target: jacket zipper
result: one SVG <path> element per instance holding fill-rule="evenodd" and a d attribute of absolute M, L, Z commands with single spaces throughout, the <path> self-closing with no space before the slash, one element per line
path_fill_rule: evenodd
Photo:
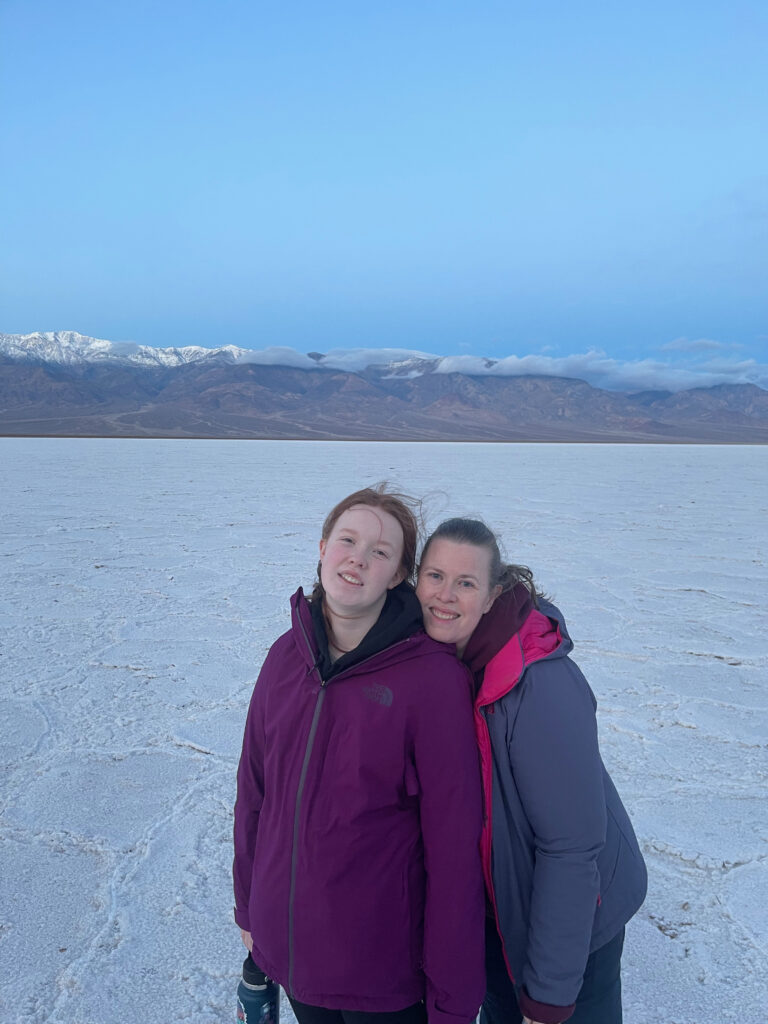
<path fill-rule="evenodd" d="M 288 944 L 289 948 L 289 981 L 288 988 L 289 992 L 293 992 L 293 969 L 294 965 L 293 946 L 294 917 L 293 912 L 295 893 L 299 826 L 301 802 L 302 795 L 320 713 L 326 692 L 326 684 L 321 679 L 321 688 L 318 695 L 311 725 L 298 785 L 297 792 L 294 818 L 291 863 L 291 875 L 289 896 Z"/>
<path fill-rule="evenodd" d="M 492 863 L 492 809 L 491 804 L 493 791 L 492 782 L 492 768 L 489 762 L 489 771 L 491 775 L 490 794 L 486 795 L 485 779 L 483 779 L 484 830 L 488 837 L 488 856 L 486 873 L 485 849 L 482 850 L 483 872 L 488 881 L 489 891 L 489 897 L 493 911 L 495 924 L 500 941 L 503 957 L 508 974 L 514 985 L 515 979 L 507 954 L 500 922 L 493 878 Z M 513 687 L 519 684 L 528 666 L 525 659 L 525 654 L 520 637 L 518 632 L 517 637 L 521 655 L 521 667 L 513 686 L 493 701 L 483 704 L 477 703 L 476 707 L 484 727 L 487 739 L 489 756 L 492 761 L 493 753 L 493 747 L 490 734 L 490 728 L 487 720 L 489 715 L 494 715 L 496 703 L 510 692 Z M 480 844 L 485 848 L 485 843 Z"/>
<path fill-rule="evenodd" d="M 320 681 L 320 687 L 314 711 L 297 789 L 293 829 L 288 915 L 288 988 L 289 994 L 293 990 L 294 956 L 294 909 L 301 802 L 309 763 L 313 747 L 320 714 L 329 680 L 323 680 L 315 663 L 313 667 Z M 312 654 L 312 647 L 304 624 L 299 614 L 298 619 L 309 653 Z M 384 651 L 379 651 L 349 668 L 355 669 L 376 657 Z M 408 643 L 408 637 L 384 649 L 388 651 L 402 644 Z M 333 679 L 339 678 L 344 675 L 344 670 Z"/>

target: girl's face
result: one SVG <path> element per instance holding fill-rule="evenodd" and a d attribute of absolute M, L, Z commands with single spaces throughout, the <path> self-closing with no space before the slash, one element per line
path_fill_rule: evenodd
<path fill-rule="evenodd" d="M 426 631 L 433 638 L 442 642 L 457 644 L 457 654 L 461 656 L 482 615 L 489 610 L 501 590 L 500 586 L 490 587 L 490 571 L 491 553 L 487 548 L 468 543 L 461 543 L 438 537 L 430 544 L 420 567 L 416 593 L 421 603 Z"/>
<path fill-rule="evenodd" d="M 337 612 L 359 616 L 369 611 L 378 613 L 384 602 L 387 590 L 391 589 L 404 579 L 400 565 L 403 549 L 403 535 L 401 526 L 392 515 L 380 509 L 358 504 L 343 512 L 334 525 L 328 538 L 320 541 L 321 580 L 330 609 Z"/>

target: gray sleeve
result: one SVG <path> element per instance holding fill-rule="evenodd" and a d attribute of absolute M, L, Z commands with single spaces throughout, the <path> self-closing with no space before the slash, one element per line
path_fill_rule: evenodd
<path fill-rule="evenodd" d="M 606 812 L 602 764 L 598 747 L 594 700 L 588 684 L 575 664 L 564 658 L 553 662 L 540 662 L 529 670 L 509 747 L 513 775 L 525 813 L 534 832 L 535 855 L 526 959 L 521 980 L 532 999 L 559 1006 L 574 1003 L 580 988 L 589 951 L 594 916 L 599 896 L 598 856 L 606 838 Z"/>

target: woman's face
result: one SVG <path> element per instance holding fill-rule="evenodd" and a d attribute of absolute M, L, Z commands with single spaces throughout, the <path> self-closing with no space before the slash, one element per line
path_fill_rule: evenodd
<path fill-rule="evenodd" d="M 482 615 L 489 610 L 501 588 L 490 588 L 490 571 L 491 553 L 487 548 L 468 543 L 462 543 L 438 537 L 430 544 L 420 567 L 416 593 L 421 603 L 426 631 L 433 638 L 442 642 L 457 644 L 457 654 L 461 656 Z"/>
<path fill-rule="evenodd" d="M 370 611 L 378 613 L 388 590 L 396 586 L 403 578 L 400 563 L 403 551 L 403 535 L 401 526 L 392 515 L 380 509 L 358 504 L 343 512 L 334 525 L 328 538 L 320 541 L 321 581 L 331 610 L 357 617 Z"/>

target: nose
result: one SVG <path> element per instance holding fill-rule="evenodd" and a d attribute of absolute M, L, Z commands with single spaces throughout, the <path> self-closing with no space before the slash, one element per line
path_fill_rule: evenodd
<path fill-rule="evenodd" d="M 436 596 L 438 600 L 444 603 L 450 603 L 455 600 L 455 594 L 453 586 L 449 581 L 443 579 L 436 591 Z"/>

